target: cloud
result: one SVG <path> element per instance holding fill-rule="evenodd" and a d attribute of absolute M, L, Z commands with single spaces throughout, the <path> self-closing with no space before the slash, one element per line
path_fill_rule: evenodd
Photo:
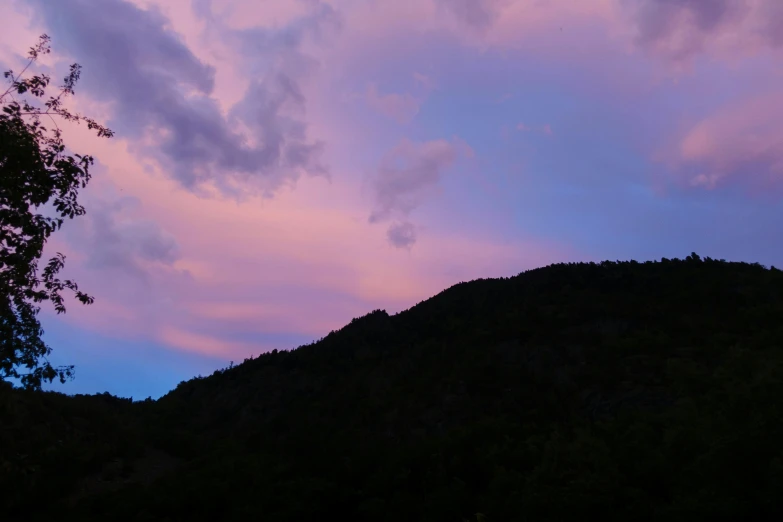
<path fill-rule="evenodd" d="M 181 37 L 170 29 L 168 19 L 154 6 L 144 9 L 123 0 L 104 0 L 97 2 L 82 0 L 64 0 L 53 3 L 40 0 L 28 0 L 53 36 L 56 50 L 62 47 L 85 67 L 83 86 L 95 100 L 111 103 L 114 113 L 111 124 L 121 138 L 137 140 L 133 150 L 159 159 L 166 173 L 192 191 L 211 184 L 224 193 L 235 195 L 237 184 L 272 192 L 287 181 L 295 181 L 301 173 L 323 174 L 325 168 L 317 161 L 324 145 L 307 141 L 302 115 L 305 102 L 296 83 L 296 69 L 288 61 L 302 57 L 295 52 L 304 32 L 312 27 L 308 24 L 292 25 L 285 37 L 259 40 L 258 33 L 242 33 L 251 51 L 264 47 L 265 59 L 274 58 L 282 64 L 250 84 L 242 100 L 226 119 L 223 115 L 219 103 L 213 96 L 215 69 L 199 60 L 185 44 Z M 241 132 L 238 122 L 245 124 L 252 134 L 248 136 Z"/>
<path fill-rule="evenodd" d="M 545 124 L 538 128 L 541 133 L 550 136 L 554 134 L 554 132 L 550 124 Z M 529 132 L 534 130 L 534 128 L 524 123 L 520 123 L 516 125 L 516 129 L 521 132 Z"/>
<path fill-rule="evenodd" d="M 405 139 L 386 154 L 376 175 L 372 181 L 375 201 L 374 209 L 369 217 L 369 223 L 378 223 L 394 217 L 407 218 L 411 211 L 418 207 L 429 192 L 436 188 L 443 173 L 453 166 L 460 154 L 470 158 L 474 155 L 473 150 L 462 140 L 456 138 L 450 142 L 442 139 L 423 142 L 415 142 Z M 406 221 L 391 225 L 387 231 L 387 237 L 392 244 L 399 248 L 410 248 L 416 241 L 415 227 Z"/>
<path fill-rule="evenodd" d="M 210 0 L 190 0 L 191 8 L 196 15 L 202 18 L 220 19 L 220 22 L 236 28 L 245 28 L 257 26 L 286 26 L 292 21 L 307 15 L 313 10 L 313 6 L 319 4 L 318 0 L 265 0 L 261 2 L 256 2 L 244 0 L 221 0 L 217 2 Z"/>
<path fill-rule="evenodd" d="M 459 143 L 441 139 L 424 142 L 414 142 L 404 138 L 401 142 L 386 154 L 373 181 L 375 207 L 369 218 L 370 223 L 382 222 L 395 214 L 406 216 L 420 204 L 420 200 L 426 191 L 437 185 L 443 173 L 455 163 L 461 148 Z"/>
<path fill-rule="evenodd" d="M 764 22 L 761 26 L 761 33 L 772 46 L 776 48 L 783 47 L 783 3 L 775 1 L 769 1 L 766 5 L 762 12 Z"/>
<path fill-rule="evenodd" d="M 88 255 L 85 264 L 85 268 L 101 270 L 117 270 L 131 276 L 146 278 L 146 268 L 153 265 L 172 266 L 180 257 L 179 247 L 174 237 L 163 230 L 156 222 L 148 220 L 136 220 L 121 216 L 123 212 L 140 206 L 137 198 L 125 197 L 110 203 L 94 199 L 89 202 L 89 210 L 79 228 L 70 234 L 75 246 Z"/>
<path fill-rule="evenodd" d="M 406 222 L 396 223 L 390 226 L 387 232 L 387 238 L 392 245 L 397 248 L 409 248 L 417 241 L 417 236 L 415 227 L 412 223 Z"/>
<path fill-rule="evenodd" d="M 368 105 L 379 113 L 401 124 L 409 123 L 419 112 L 421 106 L 431 91 L 435 89 L 435 83 L 429 76 L 415 71 L 411 76 L 415 85 L 419 91 L 419 95 L 415 96 L 409 93 L 400 94 L 396 93 L 381 93 L 375 83 L 369 83 L 364 98 Z"/>
<path fill-rule="evenodd" d="M 436 0 L 437 4 L 442 8 L 446 10 L 460 22 L 472 28 L 480 30 L 486 30 L 496 21 L 500 14 L 500 10 L 514 0 Z"/>
<path fill-rule="evenodd" d="M 305 14 L 293 17 L 285 24 L 270 26 L 259 25 L 241 29 L 233 29 L 229 22 L 217 15 L 206 15 L 205 21 L 214 28 L 221 38 L 240 51 L 245 61 L 242 65 L 249 66 L 251 75 L 265 74 L 270 71 L 282 71 L 293 77 L 305 75 L 318 65 L 317 60 L 303 51 L 307 39 L 319 45 L 327 43 L 342 27 L 342 20 L 338 12 L 328 4 L 313 0 L 298 3 L 311 8 Z"/>
<path fill-rule="evenodd" d="M 783 94 L 774 93 L 755 97 L 726 108 L 694 125 L 679 142 L 679 170 L 687 173 L 689 184 L 712 188 L 731 181 L 758 188 L 780 188 L 783 177 Z"/>
<path fill-rule="evenodd" d="M 239 358 L 260 351 L 258 344 L 232 341 L 213 336 L 196 333 L 169 326 L 164 326 L 159 335 L 159 340 L 167 346 L 180 350 L 197 353 L 204 355 L 228 358 L 234 357 Z"/>
<path fill-rule="evenodd" d="M 401 124 L 408 123 L 419 113 L 420 101 L 408 93 L 404 94 L 391 93 L 385 94 L 379 93 L 377 86 L 374 84 L 370 84 L 367 89 L 366 98 L 368 105 L 380 113 L 392 119 Z"/>
<path fill-rule="evenodd" d="M 760 47 L 780 47 L 783 43 L 783 7 L 778 0 L 713 0 L 707 1 L 685 0 L 635 0 L 625 5 L 630 7 L 635 27 L 637 44 L 676 62 L 686 62 L 699 53 L 720 49 L 727 52 L 736 52 L 740 50 L 756 50 Z"/>
<path fill-rule="evenodd" d="M 422 87 L 428 91 L 435 89 L 436 85 L 433 79 L 426 75 L 422 73 L 418 72 L 414 72 L 413 77 L 416 84 Z"/>

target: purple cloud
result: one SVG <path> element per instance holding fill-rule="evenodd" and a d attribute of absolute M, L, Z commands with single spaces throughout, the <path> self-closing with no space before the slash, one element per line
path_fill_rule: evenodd
<path fill-rule="evenodd" d="M 772 46 L 777 48 L 783 46 L 783 2 L 768 2 L 763 11 L 763 17 L 765 21 L 762 27 L 763 35 L 769 42 Z"/>
<path fill-rule="evenodd" d="M 712 41 L 717 41 L 723 36 L 739 36 L 741 45 L 759 45 L 778 47 L 783 43 L 783 5 L 777 0 L 637 0 L 629 4 L 635 8 L 636 42 L 643 47 L 654 49 L 676 61 L 684 61 L 705 50 Z"/>
<path fill-rule="evenodd" d="M 427 190 L 437 185 L 443 172 L 455 163 L 459 150 L 455 144 L 442 139 L 419 143 L 404 139 L 388 153 L 383 159 L 373 183 L 376 205 L 368 220 L 372 223 L 383 221 L 395 214 L 406 216 L 419 205 L 421 198 Z"/>
<path fill-rule="evenodd" d="M 484 30 L 491 26 L 498 17 L 499 13 L 503 6 L 509 2 L 509 0 L 437 0 L 438 5 L 446 10 L 459 21 L 475 29 Z"/>
<path fill-rule="evenodd" d="M 396 223 L 390 226 L 387 232 L 387 238 L 392 245 L 397 248 L 409 248 L 416 242 L 417 238 L 415 226 L 411 223 L 407 222 L 402 222 L 400 223 Z"/>
<path fill-rule="evenodd" d="M 369 217 L 369 223 L 378 223 L 394 217 L 407 218 L 411 211 L 418 207 L 429 192 L 436 188 L 443 173 L 453 166 L 461 151 L 468 156 L 472 156 L 472 149 L 458 138 L 450 142 L 442 139 L 423 142 L 415 142 L 404 139 L 386 154 L 376 175 L 372 181 L 375 201 L 374 209 Z M 392 225 L 387 232 L 387 236 L 393 245 L 409 248 L 416 240 L 415 230 L 410 223 L 405 223 Z"/>
<path fill-rule="evenodd" d="M 167 173 L 188 189 L 195 190 L 205 183 L 213 183 L 226 194 L 234 193 L 238 182 L 271 192 L 285 182 L 297 179 L 301 172 L 322 174 L 325 170 L 318 160 L 323 144 L 307 142 L 305 124 L 301 119 L 305 103 L 287 59 L 296 56 L 298 27 L 291 28 L 289 37 L 266 40 L 266 50 L 279 58 L 283 65 L 250 85 L 244 96 L 228 118 L 224 117 L 216 100 L 211 95 L 214 84 L 214 68 L 201 62 L 169 27 L 168 20 L 154 5 L 145 10 L 123 0 L 88 1 L 84 0 L 63 0 L 54 3 L 28 0 L 53 36 L 56 45 L 76 57 L 85 68 L 84 86 L 95 99 L 111 103 L 115 112 L 111 125 L 123 138 L 141 138 L 154 131 L 151 145 L 138 145 L 135 150 L 159 160 Z M 246 137 L 235 129 L 238 119 L 250 127 L 257 145 L 248 146 Z M 246 42 L 260 45 L 252 33 L 244 34 Z"/>
<path fill-rule="evenodd" d="M 145 265 L 156 264 L 170 266 L 180 258 L 179 247 L 174 237 L 162 230 L 156 222 L 148 220 L 123 219 L 119 215 L 140 205 L 139 200 L 133 197 L 124 197 L 110 203 L 94 199 L 89 203 L 90 209 L 79 228 L 69 231 L 70 241 L 74 247 L 89 254 L 84 266 L 90 269 L 107 270 L 118 270 L 132 276 L 147 278 Z"/>

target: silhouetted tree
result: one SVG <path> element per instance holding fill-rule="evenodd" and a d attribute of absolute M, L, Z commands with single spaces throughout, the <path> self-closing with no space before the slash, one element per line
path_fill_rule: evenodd
<path fill-rule="evenodd" d="M 46 357 L 52 350 L 42 340 L 43 331 L 37 317 L 42 301 L 51 301 L 58 314 L 66 311 L 62 292 L 70 289 L 81 303 L 90 304 L 94 299 L 81 291 L 74 281 L 58 279 L 57 275 L 64 265 L 65 256 L 60 253 L 51 258 L 40 272 L 38 264 L 46 242 L 53 232 L 61 227 L 65 219 L 83 215 L 86 210 L 77 202 L 78 191 L 88 183 L 93 159 L 90 155 L 67 155 L 55 116 L 76 123 L 84 122 L 101 137 L 111 137 L 113 132 L 92 119 L 68 111 L 62 104 L 64 98 L 73 94 L 82 67 L 73 63 L 57 96 L 50 97 L 41 108 L 30 103 L 36 98 L 43 98 L 51 78 L 43 74 L 23 79 L 23 74 L 38 57 L 50 52 L 50 38 L 43 34 L 36 45 L 29 50 L 29 63 L 19 75 L 10 70 L 3 75 L 11 84 L 0 96 L 1 111 L 0 116 L 0 381 L 17 377 L 26 388 L 40 388 L 42 381 L 63 380 L 73 376 L 73 366 L 53 367 Z M 41 122 L 43 116 L 54 125 L 54 129 L 48 128 Z"/>

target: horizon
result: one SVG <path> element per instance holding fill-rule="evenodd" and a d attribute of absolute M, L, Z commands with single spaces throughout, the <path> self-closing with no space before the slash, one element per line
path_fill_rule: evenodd
<path fill-rule="evenodd" d="M 52 52 L 31 70 L 59 80 L 73 61 L 83 65 L 82 78 L 67 106 L 109 125 L 117 134 L 110 140 L 96 140 L 84 129 L 63 124 L 68 149 L 96 157 L 91 184 L 81 193 L 87 214 L 66 223 L 45 250 L 67 255 L 65 274 L 97 299 L 90 307 L 68 299 L 68 312 L 58 317 L 47 303 L 40 316 L 53 363 L 76 365 L 75 380 L 45 386 L 45 390 L 156 399 L 182 382 L 275 349 L 288 350 L 311 342 L 378 308 L 394 315 L 462 281 L 510 276 L 555 263 L 680 258 L 693 252 L 716 259 L 783 266 L 783 245 L 776 239 L 783 212 L 783 89 L 783 10 L 776 0 L 737 0 L 684 4 L 657 1 L 479 0 L 471 4 L 441 0 L 132 0 L 11 0 L 0 7 L 7 29 L 0 38 L 0 66 L 20 71 L 40 33 L 52 36 Z"/>

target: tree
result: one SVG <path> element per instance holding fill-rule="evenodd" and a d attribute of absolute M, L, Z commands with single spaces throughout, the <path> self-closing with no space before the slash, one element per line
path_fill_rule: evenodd
<path fill-rule="evenodd" d="M 85 210 L 77 200 L 79 188 L 85 188 L 90 178 L 90 167 L 94 161 L 92 155 L 66 154 L 60 129 L 54 117 L 77 123 L 84 123 L 100 137 L 111 137 L 113 132 L 92 119 L 71 112 L 62 105 L 64 98 L 74 94 L 74 88 L 80 76 L 81 66 L 73 63 L 57 96 L 50 97 L 41 108 L 30 103 L 36 98 L 43 99 L 51 78 L 43 74 L 25 78 L 21 77 L 41 55 L 50 53 L 50 37 L 42 34 L 37 45 L 29 50 L 27 67 L 17 76 L 10 69 L 4 75 L 11 85 L 0 96 L 0 258 L 0 380 L 19 379 L 25 388 L 40 389 L 42 382 L 73 378 L 73 366 L 54 367 L 47 359 L 52 349 L 42 341 L 43 331 L 37 316 L 42 301 L 51 301 L 58 315 L 66 311 L 63 293 L 69 289 L 82 304 L 91 304 L 94 299 L 80 290 L 74 281 L 56 277 L 64 266 L 65 256 L 58 252 L 38 271 L 45 244 L 53 232 L 60 229 L 65 219 L 85 214 Z M 41 121 L 43 117 L 55 127 L 49 130 Z"/>

